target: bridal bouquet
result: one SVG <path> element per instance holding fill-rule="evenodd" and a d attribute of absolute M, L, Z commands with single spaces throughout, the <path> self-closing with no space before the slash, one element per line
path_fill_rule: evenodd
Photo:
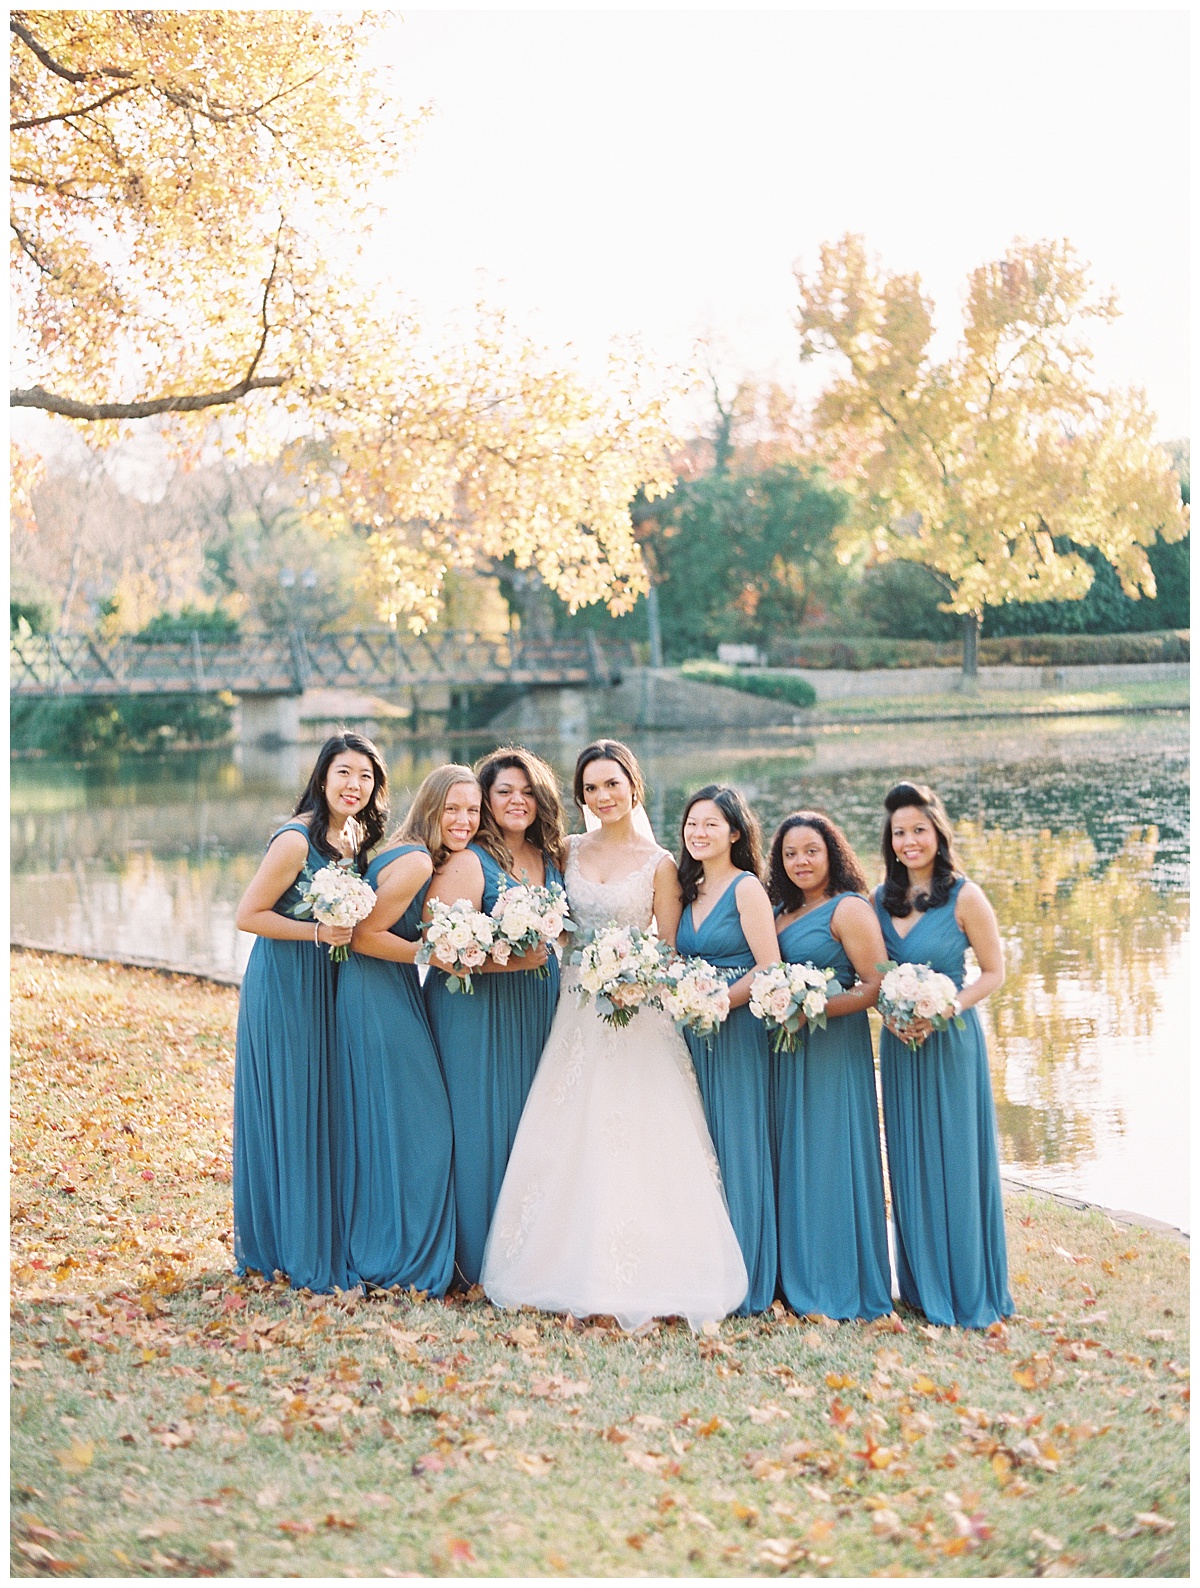
<path fill-rule="evenodd" d="M 877 1007 L 885 1020 L 902 1029 L 917 1019 L 927 1020 L 934 1030 L 942 1031 L 952 1024 L 961 1029 L 966 1022 L 955 1010 L 959 990 L 951 978 L 935 971 L 927 964 L 886 961 L 876 968 L 885 972 L 881 986 Z M 914 1054 L 921 1044 L 917 1040 L 903 1039 Z"/>
<path fill-rule="evenodd" d="M 471 973 L 482 965 L 494 947 L 496 924 L 491 917 L 476 909 L 465 899 L 459 899 L 449 906 L 443 900 L 433 900 L 430 906 L 431 918 L 425 932 L 425 938 L 416 953 L 416 963 L 423 965 L 434 965 L 447 973 L 449 992 L 473 993 Z"/>
<path fill-rule="evenodd" d="M 554 945 L 564 930 L 574 932 L 574 924 L 569 918 L 565 891 L 560 884 L 552 883 L 543 886 L 527 884 L 511 885 L 502 882 L 500 893 L 491 911 L 495 934 L 490 954 L 496 963 L 504 965 L 512 954 L 525 955 L 540 944 Z M 542 978 L 549 976 L 549 970 L 543 965 L 533 973 Z"/>
<path fill-rule="evenodd" d="M 701 957 L 682 958 L 666 948 L 655 1002 L 673 1021 L 680 1032 L 689 1029 L 706 1039 L 710 1039 L 730 1013 L 728 982 L 721 972 Z"/>
<path fill-rule="evenodd" d="M 306 871 L 302 878 L 308 885 L 302 901 L 306 909 L 299 918 L 309 918 L 330 926 L 352 927 L 370 915 L 376 903 L 376 894 L 369 884 L 362 880 L 350 863 L 343 864 L 332 863 L 312 873 Z M 346 961 L 350 955 L 347 944 L 333 944 L 329 949 L 331 962 L 337 963 Z"/>
<path fill-rule="evenodd" d="M 571 963 L 580 966 L 579 1003 L 594 999 L 598 1013 L 609 1025 L 626 1027 L 642 1003 L 653 1000 L 661 975 L 661 942 L 654 933 L 631 927 L 611 926 L 596 930 L 571 957 Z"/>
<path fill-rule="evenodd" d="M 773 1043 L 774 1051 L 793 1051 L 799 1043 L 801 1014 L 814 1027 L 825 1027 L 829 983 L 833 982 L 837 991 L 836 974 L 832 969 L 820 969 L 808 962 L 790 963 L 782 961 L 756 972 L 751 981 L 749 1006 L 753 1014 L 762 1021 L 767 1030 L 775 1033 Z"/>

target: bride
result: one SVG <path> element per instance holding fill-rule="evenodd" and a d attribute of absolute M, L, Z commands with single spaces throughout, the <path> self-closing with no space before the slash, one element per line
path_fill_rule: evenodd
<path fill-rule="evenodd" d="M 614 1315 L 624 1329 L 635 1329 L 656 1316 L 683 1315 L 694 1328 L 732 1312 L 748 1293 L 747 1271 L 733 1231 L 688 1049 L 665 1014 L 643 1006 L 624 1030 L 607 1026 L 591 1004 L 577 1004 L 578 972 L 567 969 L 554 1022 L 523 1113 L 486 1244 L 480 1281 L 489 1298 L 502 1308 L 530 1305 L 546 1311 Z M 574 799 L 599 822 L 595 831 L 570 838 L 565 876 L 572 917 L 583 929 L 617 924 L 648 928 L 653 917 L 660 935 L 673 943 L 682 908 L 674 859 L 637 825 L 635 814 L 645 788 L 633 753 L 617 741 L 601 740 L 581 752 L 575 769 Z"/>

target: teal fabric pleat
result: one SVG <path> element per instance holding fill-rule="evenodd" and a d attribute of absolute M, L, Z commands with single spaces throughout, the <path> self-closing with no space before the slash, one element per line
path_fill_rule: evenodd
<path fill-rule="evenodd" d="M 488 1231 L 524 1106 L 551 1026 L 559 992 L 560 973 L 557 958 L 551 953 L 545 978 L 528 971 L 474 975 L 472 994 L 449 993 L 445 974 L 432 967 L 424 985 L 425 1005 L 440 1059 L 453 1122 L 456 1237 L 455 1266 L 459 1283 L 470 1286 L 478 1283 Z M 471 844 L 484 870 L 483 910 L 490 911 L 500 891 L 503 870 L 487 852 Z M 563 880 L 548 858 L 545 863 L 547 882 Z"/>
<path fill-rule="evenodd" d="M 975 1009 L 965 1013 L 965 1028 L 933 1033 L 914 1054 L 885 1028 L 881 1038 L 880 1070 L 895 1232 L 897 1273 L 901 1297 L 935 1324 L 982 1328 L 1012 1313 L 994 1105 L 985 1038 Z M 947 903 L 920 916 L 902 938 L 876 896 L 876 907 L 890 957 L 897 962 L 925 963 L 962 985 L 967 939 L 953 916 L 961 878 Z"/>
<path fill-rule="evenodd" d="M 238 1271 L 255 1270 L 269 1278 L 282 1271 L 293 1286 L 324 1293 L 347 1284 L 331 1166 L 331 1075 L 335 1038 L 335 975 L 326 946 L 304 941 L 286 941 L 259 937 L 254 941 L 241 987 L 236 1040 L 233 1149 L 234 1252 Z M 295 917 L 303 890 L 298 878 L 275 905 L 277 912 Z M 313 872 L 330 863 L 310 842 L 307 865 Z M 293 822 L 278 830 L 308 831 L 303 823 Z"/>
<path fill-rule="evenodd" d="M 416 967 L 352 953 L 337 975 L 334 1162 L 349 1284 L 410 1287 L 442 1296 L 453 1277 L 455 1226 L 452 1177 L 453 1131 L 445 1083 L 427 1017 Z M 422 887 L 390 931 L 411 942 L 418 937 L 427 885 Z M 365 879 L 375 888 L 386 865 L 421 846 L 408 844 L 382 851 L 369 865 Z"/>
<path fill-rule="evenodd" d="M 892 1304 L 874 1062 L 868 1016 L 863 1012 L 829 1019 L 825 1028 L 805 1028 L 801 1045 L 793 1052 L 780 1051 L 772 1056 L 772 1117 L 777 1171 L 779 1280 L 782 1296 L 798 1314 L 818 1313 L 837 1319 L 872 1319 L 892 1312 Z M 856 980 L 854 969 L 831 927 L 838 902 L 847 895 L 837 895 L 786 927 L 779 937 L 781 959 L 835 969 L 840 987 L 848 990 Z"/>
<path fill-rule="evenodd" d="M 770 1307 L 775 1295 L 778 1258 L 774 1173 L 770 1134 L 770 1049 L 764 1027 L 745 1005 L 733 1010 L 711 1041 L 685 1032 L 718 1161 L 730 1215 L 749 1275 L 749 1291 L 739 1310 L 741 1314 L 759 1313 Z M 730 884 L 696 931 L 690 904 L 684 909 L 677 937 L 677 951 L 686 956 L 699 955 L 715 966 L 743 972 L 755 962 L 742 930 L 735 898 L 741 878 Z"/>

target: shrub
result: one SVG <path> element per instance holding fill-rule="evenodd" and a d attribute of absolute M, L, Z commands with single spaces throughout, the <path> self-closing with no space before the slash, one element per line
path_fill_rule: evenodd
<path fill-rule="evenodd" d="M 239 625 L 233 617 L 221 610 L 207 611 L 184 606 L 178 615 L 159 613 L 133 638 L 144 643 L 165 642 L 188 643 L 193 633 L 197 633 L 202 642 L 236 642 L 240 637 Z"/>
<path fill-rule="evenodd" d="M 980 666 L 1009 665 L 1064 666 L 1190 661 L 1190 630 L 1178 629 L 1154 632 L 1095 635 L 1077 633 L 1010 636 L 980 640 L 978 658 Z M 866 668 L 961 667 L 961 645 L 887 639 L 880 637 L 834 637 L 823 635 L 776 640 L 770 646 L 771 661 L 775 666 L 811 669 L 865 670 Z"/>
<path fill-rule="evenodd" d="M 682 676 L 698 681 L 732 688 L 767 698 L 781 700 L 798 707 L 811 707 L 817 700 L 815 689 L 805 680 L 794 676 L 736 668 L 722 663 L 688 662 L 681 667 Z"/>
<path fill-rule="evenodd" d="M 116 697 L 16 698 L 11 701 L 11 748 L 15 751 L 33 751 L 66 756 L 80 756 L 106 751 L 142 752 L 219 742 L 228 736 L 232 727 L 233 696 L 224 693 L 216 695 L 155 695 Z"/>

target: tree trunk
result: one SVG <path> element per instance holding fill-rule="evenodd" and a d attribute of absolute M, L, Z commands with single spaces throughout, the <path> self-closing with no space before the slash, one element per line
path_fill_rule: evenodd
<path fill-rule="evenodd" d="M 980 615 L 976 613 L 967 613 L 963 618 L 962 683 L 965 689 L 976 689 L 978 682 L 978 641 L 980 625 Z"/>
<path fill-rule="evenodd" d="M 657 586 L 651 583 L 647 598 L 647 614 L 649 641 L 649 655 L 650 667 L 660 668 L 664 666 Z"/>

